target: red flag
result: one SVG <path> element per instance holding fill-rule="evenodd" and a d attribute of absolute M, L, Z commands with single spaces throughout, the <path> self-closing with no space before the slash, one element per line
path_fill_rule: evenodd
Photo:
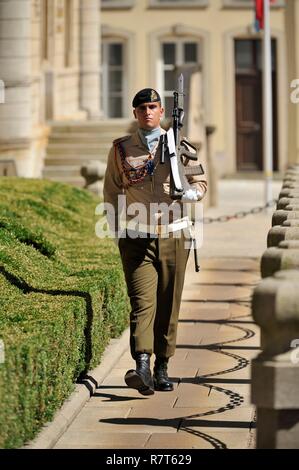
<path fill-rule="evenodd" d="M 257 25 L 259 30 L 264 28 L 264 0 L 255 0 L 255 16 Z M 271 5 L 272 4 L 275 3 L 276 0 L 269 0 Z"/>
<path fill-rule="evenodd" d="M 263 0 L 255 0 L 255 12 L 256 20 L 258 24 L 258 29 L 263 29 L 264 25 L 264 9 Z"/>

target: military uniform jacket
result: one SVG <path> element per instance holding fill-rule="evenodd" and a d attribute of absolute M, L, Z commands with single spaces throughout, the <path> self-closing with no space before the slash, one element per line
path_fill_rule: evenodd
<path fill-rule="evenodd" d="M 166 204 L 170 209 L 173 204 L 182 204 L 171 199 L 170 194 L 170 162 L 166 157 L 164 165 L 160 163 L 161 151 L 161 144 L 157 146 L 155 153 L 151 153 L 148 149 L 142 142 L 137 131 L 132 135 L 123 137 L 114 141 L 108 156 L 107 165 L 104 182 L 104 201 L 113 205 L 115 211 L 115 215 L 118 216 L 118 196 L 124 194 L 126 197 L 127 208 L 130 204 L 142 203 L 146 209 L 147 219 L 142 221 L 148 224 L 154 222 L 150 216 L 151 210 L 151 204 Z M 207 188 L 207 183 L 201 174 L 200 176 L 188 176 L 188 180 L 192 187 L 199 190 L 204 194 Z M 197 161 L 188 160 L 188 165 L 198 165 Z M 169 222 L 172 222 L 174 218 L 170 210 L 170 217 Z M 134 215 L 127 215 L 127 219 L 130 219 Z M 164 133 L 163 128 L 160 132 Z"/>

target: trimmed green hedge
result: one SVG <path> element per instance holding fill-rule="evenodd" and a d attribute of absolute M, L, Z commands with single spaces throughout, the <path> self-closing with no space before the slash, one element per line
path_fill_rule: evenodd
<path fill-rule="evenodd" d="M 40 180 L 31 180 L 19 178 L 0 178 L 0 338 L 5 344 L 5 361 L 0 366 L 0 448 L 18 448 L 34 437 L 42 425 L 53 418 L 54 413 L 73 390 L 75 382 L 89 370 L 99 364 L 102 353 L 111 337 L 116 337 L 127 327 L 129 306 L 123 274 L 117 249 L 111 240 L 96 238 L 94 228 L 97 220 L 94 214 L 98 199 L 86 191 L 58 183 Z"/>

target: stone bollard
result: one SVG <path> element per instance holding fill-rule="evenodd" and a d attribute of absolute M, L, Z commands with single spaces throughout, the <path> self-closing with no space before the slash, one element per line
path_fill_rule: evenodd
<path fill-rule="evenodd" d="M 254 290 L 252 304 L 253 318 L 261 328 L 261 340 L 262 352 L 252 362 L 252 391 L 251 395 L 252 401 L 257 406 L 257 448 L 266 449 L 299 448 L 299 313 L 299 272 L 291 270 L 277 272 L 274 277 L 263 280 Z"/>
<path fill-rule="evenodd" d="M 261 274 L 263 278 L 267 277 L 272 276 L 277 272 L 283 270 L 298 269 L 299 273 L 299 240 L 291 240 L 289 241 L 284 241 L 279 243 L 278 247 L 272 247 L 267 249 L 263 254 L 261 260 Z"/>
<path fill-rule="evenodd" d="M 284 177 L 283 181 L 286 180 L 298 181 L 299 179 L 299 172 L 287 172 Z"/>
<path fill-rule="evenodd" d="M 297 219 L 288 219 L 290 220 L 285 220 L 282 224 L 282 226 L 289 227 L 299 227 L 299 220 Z M 288 211 L 291 212 L 293 211 Z"/>
<path fill-rule="evenodd" d="M 281 190 L 279 194 L 278 199 L 280 199 L 284 197 L 291 198 L 299 198 L 299 188 L 297 189 L 295 189 L 285 188 Z"/>
<path fill-rule="evenodd" d="M 298 219 L 299 221 L 299 211 L 285 210 L 277 210 L 273 213 L 272 218 L 272 227 L 277 225 L 281 225 L 287 220 Z"/>
<path fill-rule="evenodd" d="M 96 160 L 90 160 L 86 165 L 82 166 L 80 171 L 81 175 L 85 178 L 85 188 L 89 189 L 90 191 L 94 192 L 98 195 L 102 196 L 103 182 L 104 177 L 106 169 L 106 163 Z"/>
<path fill-rule="evenodd" d="M 298 189 L 299 187 L 299 182 L 289 181 L 291 180 L 285 180 L 283 183 L 282 188 Z"/>
<path fill-rule="evenodd" d="M 277 205 L 277 209 L 286 209 L 284 208 L 290 205 L 299 205 L 299 198 L 297 197 L 283 197 L 279 199 Z"/>
<path fill-rule="evenodd" d="M 287 205 L 283 208 L 283 209 L 287 211 L 299 211 L 299 204 L 291 203 Z"/>
<path fill-rule="evenodd" d="M 274 246 L 278 246 L 279 243 L 285 240 L 299 240 L 299 227 L 279 226 L 273 226 L 268 233 L 267 240 L 267 246 L 270 247 Z"/>

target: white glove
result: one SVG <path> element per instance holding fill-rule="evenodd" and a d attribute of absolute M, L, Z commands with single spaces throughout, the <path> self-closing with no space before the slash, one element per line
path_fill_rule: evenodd
<path fill-rule="evenodd" d="M 202 200 L 203 195 L 201 191 L 194 189 L 188 189 L 183 195 L 181 199 L 182 202 L 195 202 L 200 200 L 201 198 Z"/>

